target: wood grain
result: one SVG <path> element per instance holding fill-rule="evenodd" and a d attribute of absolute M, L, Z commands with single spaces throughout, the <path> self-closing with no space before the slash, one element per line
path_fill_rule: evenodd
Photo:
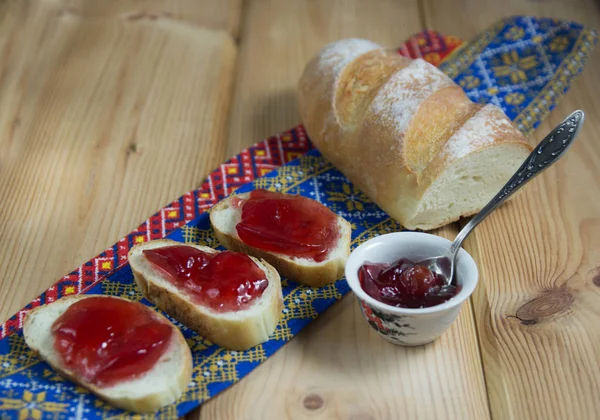
<path fill-rule="evenodd" d="M 482 285 L 474 296 L 474 302 L 492 413 L 495 418 L 594 419 L 600 409 L 600 362 L 598 356 L 600 330 L 596 321 L 600 315 L 600 217 L 600 159 L 600 147 L 596 140 L 600 134 L 600 127 L 593 117 L 600 109 L 591 96 L 600 92 L 587 74 L 574 84 L 573 89 L 535 134 L 538 140 L 572 110 L 582 107 L 589 116 L 578 139 L 565 157 L 530 184 L 514 202 L 501 209 L 480 226 L 471 243 L 465 246 L 480 263 Z M 596 54 L 590 64 L 590 68 L 600 68 L 600 58 Z"/>
<path fill-rule="evenodd" d="M 587 113 L 585 125 L 574 145 L 562 159 L 529 184 L 515 200 L 499 209 L 477 228 L 465 246 L 479 263 L 481 280 L 473 299 L 492 417 L 498 419 L 595 419 L 600 411 L 600 361 L 598 357 L 600 345 L 600 329 L 596 322 L 600 313 L 600 146 L 597 141 L 600 131 L 600 125 L 595 117 L 600 111 L 597 99 L 600 94 L 597 73 L 600 68 L 600 56 L 596 50 L 582 74 L 549 117 L 534 133 L 532 140 L 535 144 L 568 114 L 579 107 Z M 600 10 L 597 2 L 585 1 L 559 2 L 508 2 L 507 6 L 488 1 L 465 3 L 457 1 L 430 1 L 426 18 L 430 25 L 444 31 L 450 30 L 448 15 L 454 9 L 463 9 L 462 13 L 452 25 L 463 37 L 471 31 L 483 30 L 496 16 L 500 7 L 511 7 L 511 12 L 570 19 L 600 29 Z M 476 20 L 463 17 L 478 15 Z"/>
<path fill-rule="evenodd" d="M 236 53 L 235 43 L 227 33 L 179 23 L 171 19 L 142 20 L 112 19 L 90 19 L 74 14 L 62 13 L 56 5 L 22 1 L 2 3 L 0 13 L 0 146 L 4 152 L 0 162 L 0 239 L 2 246 L 0 257 L 0 318 L 6 319 L 65 274 L 111 245 L 160 208 L 201 183 L 204 177 L 225 158 L 223 137 L 225 133 Z"/>
<path fill-rule="evenodd" d="M 457 321 L 442 339 L 431 345 L 414 349 L 395 346 L 384 341 L 367 325 L 351 293 L 307 327 L 274 356 L 257 368 L 248 376 L 189 415 L 188 419 L 347 419 L 439 418 L 488 419 L 489 412 L 471 305 L 465 305 Z M 364 37 L 394 47 L 419 30 L 417 4 L 411 1 L 397 2 L 380 1 L 370 2 L 298 2 L 252 1 L 246 4 L 242 27 L 233 106 L 229 127 L 228 155 L 234 154 L 255 142 L 299 123 L 295 91 L 298 78 L 309 58 L 328 42 L 345 37 Z M 456 234 L 456 228 L 449 226 L 438 233 L 451 238 Z M 430 403 L 433 395 L 437 403 Z"/>
<path fill-rule="evenodd" d="M 103 0 L 99 1 L 81 0 L 41 0 L 45 2 L 58 6 L 58 13 L 67 14 L 74 14 L 89 19 L 124 19 L 133 21 L 142 20 L 171 19 L 205 27 L 205 28 L 225 30 L 235 38 L 238 36 L 240 19 L 242 8 L 242 0 L 146 0 Z"/>

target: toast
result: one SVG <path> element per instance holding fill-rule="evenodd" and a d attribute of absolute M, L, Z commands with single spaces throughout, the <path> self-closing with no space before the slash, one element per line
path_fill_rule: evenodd
<path fill-rule="evenodd" d="M 151 369 L 137 378 L 121 382 L 114 385 L 99 387 L 91 383 L 87 383 L 74 372 L 64 365 L 59 355 L 54 349 L 54 338 L 51 332 L 52 323 L 74 303 L 90 297 L 100 297 L 127 300 L 118 297 L 97 295 L 78 295 L 64 297 L 52 303 L 35 308 L 28 313 L 23 324 L 23 333 L 26 344 L 62 376 L 90 391 L 113 406 L 139 413 L 153 412 L 164 406 L 175 402 L 187 388 L 192 376 L 192 359 L 190 349 L 181 333 L 168 319 L 156 312 L 157 317 L 167 322 L 173 329 L 169 344 L 165 352 Z M 131 302 L 140 305 L 141 303 Z"/>
<path fill-rule="evenodd" d="M 275 267 L 281 275 L 297 283 L 312 287 L 320 287 L 334 282 L 343 276 L 346 261 L 350 253 L 351 231 L 350 223 L 341 217 L 337 216 L 340 235 L 337 244 L 323 261 L 318 262 L 307 258 L 301 258 L 264 250 L 248 245 L 241 240 L 236 230 L 236 226 L 241 218 L 241 208 L 232 204 L 233 199 L 246 199 L 250 193 L 244 193 L 231 196 L 214 205 L 210 211 L 210 221 L 216 236 L 219 241 L 225 248 L 245 253 L 264 260 Z"/>
<path fill-rule="evenodd" d="M 186 244 L 166 239 L 160 239 L 137 245 L 129 251 L 129 261 L 136 283 L 144 296 L 174 318 L 215 344 L 231 350 L 245 350 L 268 340 L 278 324 L 283 308 L 283 301 L 280 277 L 276 270 L 269 264 L 256 258 L 250 257 L 266 275 L 269 283 L 263 293 L 249 308 L 228 312 L 217 312 L 193 301 L 191 296 L 166 279 L 162 272 L 146 259 L 143 253 L 144 249 L 160 248 L 172 245 L 187 245 L 208 253 L 216 253 L 220 251 L 204 246 L 192 244 Z"/>

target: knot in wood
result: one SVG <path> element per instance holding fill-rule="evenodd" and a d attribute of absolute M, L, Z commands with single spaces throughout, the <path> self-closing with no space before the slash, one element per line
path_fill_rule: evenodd
<path fill-rule="evenodd" d="M 303 400 L 303 404 L 305 408 L 312 411 L 317 410 L 323 407 L 324 405 L 324 401 L 322 397 L 320 395 L 316 394 L 308 394 Z"/>
<path fill-rule="evenodd" d="M 574 298 L 572 294 L 564 288 L 560 288 L 545 293 L 521 306 L 517 311 L 516 316 L 523 324 L 527 325 L 534 324 L 546 318 L 549 318 L 560 313 L 565 311 L 570 308 L 574 301 Z"/>
<path fill-rule="evenodd" d="M 597 273 L 592 280 L 593 284 L 598 287 L 600 287 L 600 273 Z"/>

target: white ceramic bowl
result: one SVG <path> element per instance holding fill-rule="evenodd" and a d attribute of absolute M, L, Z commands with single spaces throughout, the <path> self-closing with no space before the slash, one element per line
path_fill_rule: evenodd
<path fill-rule="evenodd" d="M 381 302 L 368 295 L 359 284 L 358 271 L 364 262 L 381 263 L 385 262 L 389 263 L 403 257 L 416 261 L 440 255 L 451 245 L 451 241 L 435 235 L 418 232 L 397 232 L 378 236 L 361 244 L 350 255 L 346 264 L 345 271 L 347 282 L 357 297 L 363 314 L 369 325 L 387 340 L 395 344 L 410 346 L 424 345 L 433 341 L 445 332 L 456 318 L 464 302 L 473 293 L 478 281 L 478 269 L 472 257 L 463 248 L 458 252 L 456 271 L 458 284 L 462 285 L 460 292 L 448 301 L 436 306 L 416 309 L 395 307 Z"/>

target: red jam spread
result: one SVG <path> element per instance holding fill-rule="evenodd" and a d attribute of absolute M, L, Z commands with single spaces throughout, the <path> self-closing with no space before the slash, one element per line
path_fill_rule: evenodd
<path fill-rule="evenodd" d="M 402 258 L 390 264 L 365 263 L 359 268 L 358 275 L 361 286 L 367 294 L 377 300 L 390 305 L 403 308 L 421 308 L 434 306 L 445 302 L 458 293 L 460 286 L 450 285 L 446 286 L 444 277 L 413 261 Z"/>
<path fill-rule="evenodd" d="M 336 214 L 320 203 L 300 195 L 291 195 L 259 189 L 251 192 L 248 198 L 242 202 L 238 199 L 234 204 L 242 207 L 241 220 L 236 226 L 237 232 L 241 240 L 250 246 L 271 252 L 275 252 L 297 257 L 311 259 L 318 262 L 325 260 L 328 254 L 335 246 L 339 238 L 339 232 Z"/>
<path fill-rule="evenodd" d="M 152 368 L 167 348 L 173 331 L 172 327 L 159 317 L 149 308 L 140 303 L 107 297 L 91 297 L 73 303 L 53 324 L 51 330 L 55 339 L 54 348 L 65 365 L 74 372 L 75 376 L 98 386 L 109 386 L 120 381 L 133 379 L 143 374 Z"/>
<path fill-rule="evenodd" d="M 169 280 L 178 287 L 184 289 L 193 297 L 195 301 L 216 311 L 220 312 L 242 310 L 250 306 L 254 299 L 260 297 L 268 285 L 268 281 L 263 270 L 259 268 L 257 264 L 245 254 L 231 251 L 224 251 L 216 253 L 206 253 L 194 247 L 183 245 L 176 245 L 159 248 L 143 250 L 146 258 L 153 264 L 164 272 Z"/>

